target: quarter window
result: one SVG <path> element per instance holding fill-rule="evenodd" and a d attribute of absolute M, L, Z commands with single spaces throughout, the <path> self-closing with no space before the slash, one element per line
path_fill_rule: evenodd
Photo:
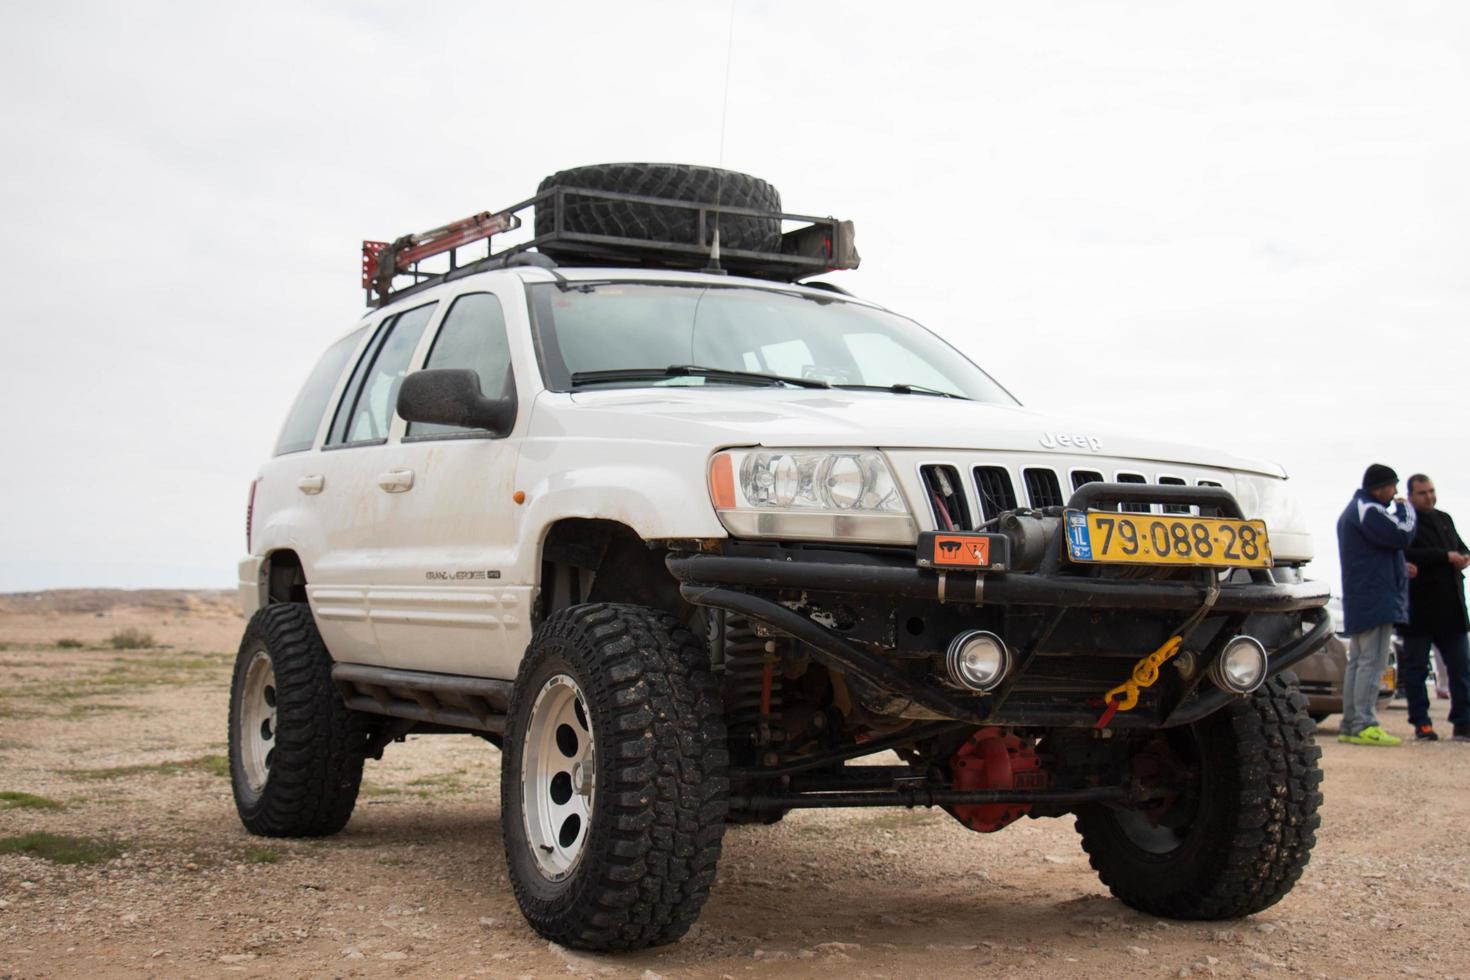
<path fill-rule="evenodd" d="M 425 327 L 431 318 L 436 304 L 429 304 L 399 314 L 384 322 L 355 369 L 337 413 L 327 444 L 337 445 L 385 442 L 394 414 L 398 388 Z"/>
<path fill-rule="evenodd" d="M 472 369 L 478 374 L 482 394 L 491 398 L 499 398 L 513 391 L 513 378 L 510 365 L 510 354 L 501 304 L 495 296 L 487 293 L 474 293 L 458 297 L 447 313 L 425 364 L 425 369 L 449 368 Z M 410 422 L 407 433 L 408 437 L 421 438 L 465 433 L 486 435 L 485 430 L 431 423 Z"/>
<path fill-rule="evenodd" d="M 363 327 L 343 338 L 329 348 L 314 368 L 292 406 L 275 448 L 275 456 L 309 450 L 313 444 L 327 403 L 349 357 L 361 340 L 367 328 Z"/>

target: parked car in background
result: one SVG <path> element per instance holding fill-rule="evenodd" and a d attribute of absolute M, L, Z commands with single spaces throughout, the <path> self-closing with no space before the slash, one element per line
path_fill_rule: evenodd
<path fill-rule="evenodd" d="M 1309 716 L 1319 724 L 1330 715 L 1342 713 L 1343 681 L 1346 669 L 1348 636 L 1343 630 L 1341 599 L 1335 595 L 1327 606 L 1333 618 L 1334 632 L 1326 644 L 1313 654 L 1299 662 L 1294 669 L 1299 678 L 1301 691 L 1307 698 Z M 1396 634 L 1388 666 L 1381 681 L 1378 700 L 1380 707 L 1393 698 L 1397 684 L 1397 658 L 1401 640 Z"/>

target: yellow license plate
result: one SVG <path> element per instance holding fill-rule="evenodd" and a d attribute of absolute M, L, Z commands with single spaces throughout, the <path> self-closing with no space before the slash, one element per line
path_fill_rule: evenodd
<path fill-rule="evenodd" d="M 1114 563 L 1216 567 L 1271 567 L 1272 561 L 1266 526 L 1263 521 L 1191 516 L 1067 510 L 1064 517 L 1069 555 L 1076 562 Z"/>

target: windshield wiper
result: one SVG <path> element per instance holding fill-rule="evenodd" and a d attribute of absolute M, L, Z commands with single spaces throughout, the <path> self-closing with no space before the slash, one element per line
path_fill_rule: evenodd
<path fill-rule="evenodd" d="M 670 365 L 666 367 L 614 369 L 574 372 L 570 379 L 573 387 L 579 387 L 584 385 L 681 377 L 700 377 L 715 381 L 771 385 L 782 384 L 800 387 L 828 389 L 832 387 L 830 383 L 822 380 L 790 377 L 767 373 L 744 371 L 695 365 Z"/>
<path fill-rule="evenodd" d="M 973 400 L 966 396 L 936 388 L 920 385 L 900 382 L 888 385 L 839 384 L 834 387 L 845 389 L 878 390 L 906 394 L 921 394 L 963 400 Z"/>

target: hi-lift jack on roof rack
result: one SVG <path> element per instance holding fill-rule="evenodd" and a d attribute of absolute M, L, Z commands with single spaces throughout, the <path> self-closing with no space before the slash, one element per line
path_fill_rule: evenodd
<path fill-rule="evenodd" d="M 426 258 L 447 252 L 451 255 L 451 268 L 454 267 L 454 250 L 469 243 L 520 227 L 521 219 L 509 211 L 495 213 L 482 212 L 423 233 L 404 235 L 391 243 L 364 240 L 362 244 L 362 287 L 371 294 L 375 291 L 380 302 L 385 301 L 392 291 L 392 283 L 395 276 L 405 273 L 419 278 L 427 275 L 416 271 L 416 264 Z"/>

